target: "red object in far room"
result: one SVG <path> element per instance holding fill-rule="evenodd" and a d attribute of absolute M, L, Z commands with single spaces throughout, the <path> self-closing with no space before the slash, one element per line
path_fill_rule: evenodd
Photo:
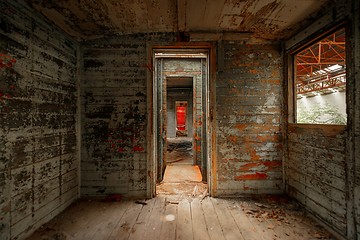
<path fill-rule="evenodd" d="M 177 106 L 176 112 L 177 124 L 177 130 L 186 130 L 185 126 L 186 124 L 186 108 L 183 106 Z"/>

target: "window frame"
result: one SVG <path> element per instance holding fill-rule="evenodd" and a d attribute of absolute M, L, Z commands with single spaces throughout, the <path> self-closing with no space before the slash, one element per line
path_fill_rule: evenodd
<path fill-rule="evenodd" d="M 323 29 L 318 30 L 313 34 L 305 38 L 289 49 L 285 55 L 285 73 L 284 73 L 287 77 L 287 84 L 285 84 L 285 90 L 287 97 L 287 110 L 286 108 L 287 122 L 290 124 L 315 125 L 328 125 L 332 126 L 336 125 L 343 126 L 347 126 L 340 124 L 332 124 L 310 123 L 297 123 L 297 94 L 296 73 L 297 71 L 296 66 L 296 55 L 305 49 L 313 45 L 332 34 L 339 30 L 343 28 L 345 33 L 345 42 L 346 50 L 345 48 L 346 58 L 345 56 L 346 62 L 346 78 L 348 75 L 348 57 L 347 55 L 349 42 L 348 41 L 348 27 L 346 21 L 342 21 L 334 26 Z M 346 81 L 346 90 L 348 87 L 348 81 Z M 348 108 L 346 100 L 346 109 Z M 347 90 L 345 94 L 347 95 Z M 348 122 L 348 115 L 347 120 Z"/>

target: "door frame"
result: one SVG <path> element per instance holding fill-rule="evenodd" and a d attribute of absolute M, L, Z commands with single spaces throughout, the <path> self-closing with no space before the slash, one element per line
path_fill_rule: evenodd
<path fill-rule="evenodd" d="M 207 181 L 209 196 L 216 196 L 216 150 L 215 145 L 216 141 L 215 128 L 216 130 L 215 119 L 215 86 L 216 66 L 215 45 L 211 43 L 198 43 L 179 43 L 166 45 L 148 44 L 147 47 L 147 109 L 147 160 L 147 197 L 151 198 L 156 196 L 156 188 L 158 172 L 157 161 L 159 152 L 158 150 L 159 146 L 158 145 L 159 137 L 157 133 L 158 126 L 158 115 L 157 111 L 158 107 L 158 94 L 153 93 L 157 93 L 158 85 L 156 74 L 157 74 L 155 65 L 157 62 L 155 58 L 155 53 L 194 53 L 207 53 L 207 60 L 208 76 L 205 83 L 206 105 L 206 114 L 203 118 L 205 121 L 204 129 L 207 129 L 206 138 L 204 149 L 207 149 L 205 154 L 207 166 Z"/>

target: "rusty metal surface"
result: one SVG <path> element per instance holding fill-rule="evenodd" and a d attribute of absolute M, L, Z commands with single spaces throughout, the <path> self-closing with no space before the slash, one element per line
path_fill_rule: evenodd
<path fill-rule="evenodd" d="M 243 0 L 239 1 L 219 0 L 215 1 L 203 0 L 194 1 L 154 0 L 119 1 L 110 0 L 90 1 L 92 0 L 72 1 L 68 0 L 62 1 L 49 0 L 51 1 L 27 0 L 30 5 L 52 21 L 71 36 L 88 39 L 100 37 L 111 34 L 123 34 L 153 32 L 213 32 L 224 31 L 247 32 L 253 33 L 255 37 L 270 39 L 281 39 L 289 36 L 298 30 L 305 24 L 304 19 L 322 8 L 330 0 L 309 0 L 305 1 L 291 0 Z"/>

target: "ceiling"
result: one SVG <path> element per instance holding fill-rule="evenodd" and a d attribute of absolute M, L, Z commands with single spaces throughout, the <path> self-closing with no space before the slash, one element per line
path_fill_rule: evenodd
<path fill-rule="evenodd" d="M 225 31 L 236 32 L 246 32 L 251 33 L 256 37 L 273 40 L 283 39 L 290 36 L 299 29 L 306 18 L 320 9 L 331 0 L 75 0 L 26 0 L 30 5 L 70 35 L 82 39 L 89 39 L 101 37 L 105 35 L 156 32 L 221 32 Z"/>
<path fill-rule="evenodd" d="M 192 88 L 193 84 L 193 78 L 191 77 L 167 77 L 167 87 L 170 88 Z"/>

